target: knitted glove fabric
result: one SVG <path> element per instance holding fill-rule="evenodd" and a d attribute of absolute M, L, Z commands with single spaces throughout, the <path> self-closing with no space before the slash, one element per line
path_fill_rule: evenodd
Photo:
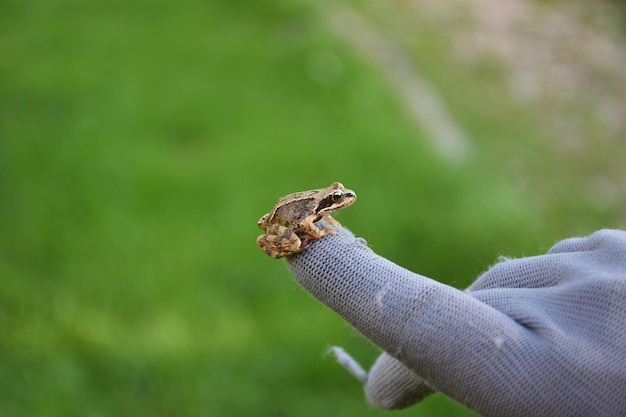
<path fill-rule="evenodd" d="M 368 374 L 365 385 L 366 395 L 371 403 L 385 409 L 403 408 L 421 400 L 431 392 L 440 391 L 485 416 L 626 416 L 626 231 L 601 230 L 586 238 L 568 239 L 557 244 L 545 255 L 503 261 L 493 266 L 464 292 L 405 269 L 376 254 L 344 228 L 337 228 L 337 234 L 313 243 L 308 250 L 286 259 L 288 266 L 300 284 L 384 351 Z"/>

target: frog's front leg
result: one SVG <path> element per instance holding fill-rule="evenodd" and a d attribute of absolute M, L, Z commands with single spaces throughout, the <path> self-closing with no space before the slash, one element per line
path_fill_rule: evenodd
<path fill-rule="evenodd" d="M 305 222 L 300 225 L 300 230 L 299 234 L 302 241 L 303 248 L 308 246 L 309 242 L 313 241 L 318 240 L 328 235 L 333 235 L 337 233 L 332 229 L 331 225 L 340 225 L 337 221 L 333 219 L 329 216 L 325 216 L 323 220 L 331 224 L 325 224 L 324 226 L 320 227 L 317 222 Z"/>
<path fill-rule="evenodd" d="M 316 223 L 310 222 L 303 222 L 299 228 L 300 236 L 305 238 L 307 242 L 313 240 L 318 240 L 325 236 L 330 226 L 326 226 L 321 229 Z"/>
<path fill-rule="evenodd" d="M 273 258 L 278 258 L 291 255 L 302 251 L 304 248 L 301 240 L 296 233 L 287 227 L 275 224 L 271 224 L 266 229 L 266 234 L 262 235 L 257 238 L 257 245 L 268 255 Z"/>
<path fill-rule="evenodd" d="M 310 236 L 311 240 L 316 240 L 320 239 L 325 236 L 330 235 L 336 234 L 332 227 L 334 226 L 336 227 L 341 226 L 341 223 L 336 220 L 329 215 L 325 215 L 320 221 L 313 223 L 303 223 L 301 226 L 301 230 L 305 232 Z M 319 225 L 320 223 L 324 223 L 324 226 Z"/>

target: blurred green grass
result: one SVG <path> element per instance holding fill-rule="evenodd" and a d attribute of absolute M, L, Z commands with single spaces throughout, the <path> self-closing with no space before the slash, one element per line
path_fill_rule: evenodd
<path fill-rule="evenodd" d="M 590 230 L 612 220 L 592 213 L 581 228 L 580 218 L 550 223 L 540 220 L 554 211 L 540 211 L 509 180 L 505 167 L 495 162 L 503 144 L 491 146 L 487 137 L 475 161 L 454 167 L 441 160 L 405 113 L 380 73 L 329 32 L 318 9 L 297 1 L 231 2 L 188 0 L 181 2 L 103 1 L 86 3 L 72 0 L 22 2 L 14 0 L 1 5 L 0 70 L 0 383 L 0 415 L 12 416 L 251 415 L 260 416 L 385 415 L 365 404 L 360 387 L 323 353 L 329 344 L 340 344 L 369 364 L 379 353 L 338 318 L 297 287 L 282 263 L 270 260 L 254 246 L 257 218 L 269 209 L 280 195 L 340 181 L 359 193 L 359 202 L 340 216 L 344 224 L 368 240 L 375 251 L 409 268 L 462 289 L 502 253 L 517 256 L 540 253 L 574 223 L 579 230 Z M 473 415 L 461 406 L 439 395 L 397 415 Z M 524 125 L 518 136 L 533 135 L 533 125 Z M 494 125 L 491 138 L 507 132 Z M 432 72 L 444 76 L 434 59 Z"/>

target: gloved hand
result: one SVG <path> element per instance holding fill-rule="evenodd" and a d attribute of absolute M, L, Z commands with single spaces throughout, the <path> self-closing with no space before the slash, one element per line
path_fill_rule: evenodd
<path fill-rule="evenodd" d="M 300 284 L 384 351 L 368 374 L 364 374 L 366 396 L 372 404 L 385 409 L 404 408 L 439 390 L 485 416 L 626 416 L 626 231 L 602 230 L 586 238 L 569 239 L 556 244 L 546 255 L 501 261 L 481 276 L 464 292 L 407 270 L 377 255 L 345 228 L 337 228 L 337 234 L 315 242 L 304 252 L 287 258 L 287 264 Z"/>

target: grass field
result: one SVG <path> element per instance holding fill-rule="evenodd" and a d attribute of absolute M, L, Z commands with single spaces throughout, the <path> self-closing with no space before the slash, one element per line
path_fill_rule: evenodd
<path fill-rule="evenodd" d="M 282 262 L 271 260 L 255 247 L 256 221 L 283 194 L 340 181 L 357 192 L 360 200 L 338 217 L 378 253 L 410 269 L 462 289 L 501 254 L 517 257 L 542 253 L 556 240 L 606 227 L 623 227 L 626 220 L 622 193 L 624 142 L 604 141 L 602 128 L 584 118 L 590 103 L 581 102 L 579 111 L 554 115 L 578 127 L 577 147 L 572 152 L 545 122 L 550 105 L 522 106 L 503 93 L 505 71 L 497 65 L 458 65 L 445 53 L 451 40 L 441 36 L 433 22 L 411 27 L 409 14 L 364 1 L 352 4 L 412 57 L 471 141 L 473 153 L 456 164 L 442 158 L 426 133 L 411 117 L 383 70 L 332 31 L 327 11 L 311 3 L 292 0 L 246 1 L 7 1 L 0 6 L 0 275 L 0 416 L 387 416 L 364 403 L 361 387 L 324 353 L 329 344 L 342 345 L 367 365 L 380 353 L 339 318 L 298 288 Z M 440 394 L 394 416 L 474 415 Z"/>

